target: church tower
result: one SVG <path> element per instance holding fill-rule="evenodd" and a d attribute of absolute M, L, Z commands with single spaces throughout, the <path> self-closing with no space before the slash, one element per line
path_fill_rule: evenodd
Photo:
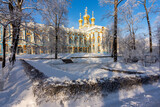
<path fill-rule="evenodd" d="M 92 15 L 91 22 L 91 26 L 94 26 L 95 24 L 94 12 L 92 10 Z"/>
<path fill-rule="evenodd" d="M 81 18 L 81 12 L 80 14 L 79 25 L 79 29 L 83 28 L 82 27 L 82 24 L 83 20 Z"/>
<path fill-rule="evenodd" d="M 89 19 L 90 17 L 87 13 L 87 6 L 85 10 L 85 15 L 83 16 L 84 20 L 84 27 L 86 27 L 90 26 L 90 22 Z"/>

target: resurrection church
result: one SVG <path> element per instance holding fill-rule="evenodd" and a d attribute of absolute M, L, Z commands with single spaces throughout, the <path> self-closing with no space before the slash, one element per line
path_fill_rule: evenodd
<path fill-rule="evenodd" d="M 85 10 L 85 15 L 84 15 L 82 20 L 81 16 L 81 12 L 80 14 L 79 25 L 79 29 L 69 28 L 67 30 L 67 35 L 68 33 L 67 37 L 68 47 L 69 52 L 80 52 L 97 53 L 101 53 L 107 50 L 103 48 L 102 41 L 107 32 L 106 33 L 107 29 L 108 28 L 101 26 L 95 25 L 95 20 L 93 10 L 92 13 L 92 17 L 90 22 L 90 15 L 87 14 L 87 6 Z"/>
<path fill-rule="evenodd" d="M 67 28 L 63 26 L 60 28 L 63 28 L 66 33 L 65 33 L 64 37 L 66 37 L 65 41 L 64 41 L 66 51 L 64 52 L 73 53 L 77 53 L 81 52 L 90 53 L 96 53 L 111 52 L 112 47 L 111 42 L 108 42 L 108 44 L 105 44 L 106 42 L 103 43 L 104 39 L 108 32 L 108 30 L 106 27 L 95 25 L 95 20 L 93 10 L 92 12 L 92 16 L 90 19 L 90 15 L 87 14 L 87 8 L 86 6 L 84 17 L 83 15 L 83 20 L 80 13 L 79 25 L 79 29 L 74 29 L 74 27 L 70 28 Z M 50 38 L 44 34 L 37 34 L 37 32 L 35 33 L 34 29 L 31 29 L 29 30 L 25 28 L 22 28 L 20 32 L 20 38 L 17 51 L 17 54 L 42 54 L 42 53 L 46 54 L 53 53 L 48 49 L 47 51 L 43 48 L 47 49 L 46 46 L 49 44 L 44 45 L 44 41 L 45 43 L 49 42 Z M 9 25 L 7 30 L 7 34 L 8 38 L 6 44 L 6 54 L 8 54 L 10 53 L 11 41 L 12 34 L 11 33 L 11 25 Z M 3 44 L 2 45 L 3 36 L 3 26 L 0 26 L 0 55 L 2 55 L 3 49 L 2 50 Z M 45 40 L 40 40 L 36 38 L 42 38 Z M 37 25 L 43 26 L 45 26 L 41 24 L 39 24 Z M 43 27 L 38 27 L 41 28 Z"/>

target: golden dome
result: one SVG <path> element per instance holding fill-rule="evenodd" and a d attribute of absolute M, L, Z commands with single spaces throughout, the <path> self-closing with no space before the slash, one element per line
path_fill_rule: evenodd
<path fill-rule="evenodd" d="M 90 17 L 87 13 L 87 6 L 85 10 L 85 15 L 82 17 L 85 19 L 89 19 Z"/>
<path fill-rule="evenodd" d="M 94 16 L 94 12 L 92 10 L 92 16 L 91 20 L 95 20 Z"/>
<path fill-rule="evenodd" d="M 80 22 L 84 21 L 81 19 L 81 14 L 80 12 L 80 17 L 79 22 Z"/>

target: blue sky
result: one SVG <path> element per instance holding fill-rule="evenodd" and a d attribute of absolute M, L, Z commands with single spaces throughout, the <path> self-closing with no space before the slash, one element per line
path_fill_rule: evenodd
<path fill-rule="evenodd" d="M 80 13 L 82 14 L 82 18 L 85 13 L 85 9 L 87 6 L 88 10 L 88 14 L 90 15 L 91 18 L 92 16 L 92 11 L 94 11 L 95 23 L 95 24 L 103 26 L 106 26 L 107 25 L 106 20 L 103 20 L 102 22 L 102 17 L 105 13 L 105 10 L 103 10 L 107 7 L 102 7 L 99 5 L 99 1 L 97 0 L 72 0 L 71 4 L 71 8 L 69 8 L 68 19 L 69 19 L 69 23 L 68 27 L 70 27 L 75 26 L 73 27 L 78 28 L 78 21 L 80 17 Z"/>
<path fill-rule="evenodd" d="M 109 11 L 113 10 L 113 7 L 110 5 L 108 5 L 104 7 L 100 6 L 99 1 L 97 0 L 72 0 L 71 5 L 69 9 L 68 18 L 68 22 L 67 27 L 73 27 L 77 29 L 78 29 L 79 24 L 78 21 L 80 17 L 80 13 L 82 14 L 82 18 L 85 13 L 85 9 L 87 6 L 88 10 L 88 14 L 89 14 L 91 18 L 92 16 L 92 11 L 94 11 L 95 23 L 97 25 L 104 26 L 111 25 L 109 24 L 114 23 L 112 22 L 114 21 L 109 18 L 103 19 L 102 21 L 103 16 Z M 142 26 L 142 31 L 145 31 L 147 28 L 147 23 L 145 18 L 140 24 L 139 22 L 139 26 Z M 154 26 L 154 23 L 157 16 L 157 14 L 150 14 L 151 25 Z M 141 12 L 139 11 L 144 12 L 144 8 L 143 6 L 139 6 L 135 11 L 135 13 L 139 12 Z M 38 16 L 35 16 L 38 23 L 42 23 L 40 19 L 40 18 L 39 14 Z M 156 5 L 160 4 L 160 0 L 157 0 L 157 1 Z M 125 0 L 120 4 L 122 4 L 127 0 Z M 120 25 L 123 25 L 123 23 L 120 23 Z"/>
<path fill-rule="evenodd" d="M 68 19 L 69 20 L 68 27 L 72 27 L 72 26 L 76 28 L 78 28 L 78 22 L 80 15 L 79 15 L 81 12 L 82 16 L 83 16 L 85 12 L 85 9 L 87 6 L 88 10 L 88 14 L 89 14 L 91 18 L 92 16 L 92 11 L 94 11 L 95 23 L 97 25 L 105 26 L 109 25 L 114 21 L 108 18 L 102 20 L 103 16 L 108 12 L 106 11 L 110 11 L 114 8 L 108 5 L 104 7 L 100 6 L 99 1 L 97 0 L 72 0 L 71 4 L 71 8 L 69 8 Z M 153 26 L 155 20 L 157 16 L 157 14 L 150 14 L 151 25 Z M 144 31 L 147 27 L 147 23 L 145 18 L 142 22 L 141 20 L 140 26 L 143 25 L 142 28 Z M 139 12 L 140 11 L 144 12 L 144 8 L 143 6 L 139 6 L 135 11 L 135 13 Z M 160 4 L 160 0 L 157 0 L 157 1 L 156 5 Z M 127 0 L 124 0 L 124 2 L 122 2 L 122 5 L 125 1 Z"/>

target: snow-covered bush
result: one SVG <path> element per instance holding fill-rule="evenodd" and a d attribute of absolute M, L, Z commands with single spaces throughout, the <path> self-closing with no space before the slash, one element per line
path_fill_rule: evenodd
<path fill-rule="evenodd" d="M 144 56 L 146 52 L 146 47 L 147 49 L 146 43 L 144 39 L 145 38 L 141 38 L 137 40 L 136 41 L 136 47 L 134 50 L 132 47 L 132 41 L 130 37 L 128 36 L 129 37 L 121 38 L 120 41 L 120 47 L 119 51 L 120 49 L 120 55 L 121 53 L 123 57 L 125 62 L 127 63 L 128 62 L 136 62 L 140 60 L 143 60 L 144 58 Z"/>
<path fill-rule="evenodd" d="M 151 83 L 160 79 L 160 75 L 145 75 L 141 74 L 133 77 L 123 77 L 105 78 L 100 78 L 93 81 L 89 79 L 87 81 L 86 79 L 82 80 L 75 80 L 62 82 L 58 81 L 57 82 L 53 81 L 48 81 L 48 79 L 46 79 L 39 83 L 34 85 L 33 88 L 34 95 L 38 96 L 37 97 L 37 103 L 40 104 L 44 102 L 53 101 L 61 99 L 62 101 L 71 100 L 76 100 L 80 98 L 84 95 L 87 94 L 91 96 L 94 95 L 107 95 L 107 93 L 111 92 L 124 88 L 128 88 L 134 85 L 139 85 Z"/>
<path fill-rule="evenodd" d="M 87 79 L 69 80 L 64 80 L 66 81 L 56 80 L 55 82 L 55 79 L 48 78 L 42 73 L 37 70 L 26 62 L 23 62 L 25 72 L 30 78 L 33 83 L 33 92 L 36 97 L 37 104 L 40 104 L 44 102 L 49 102 L 56 101 L 60 99 L 63 101 L 70 100 L 70 99 L 75 100 L 79 99 L 80 98 L 86 94 L 90 96 L 97 95 L 107 95 L 107 93 L 111 92 L 124 88 L 128 88 L 131 86 L 139 84 L 144 84 L 149 83 L 160 79 L 160 75 L 151 75 L 137 74 L 136 76 L 126 77 L 122 77 L 102 78 Z"/>

